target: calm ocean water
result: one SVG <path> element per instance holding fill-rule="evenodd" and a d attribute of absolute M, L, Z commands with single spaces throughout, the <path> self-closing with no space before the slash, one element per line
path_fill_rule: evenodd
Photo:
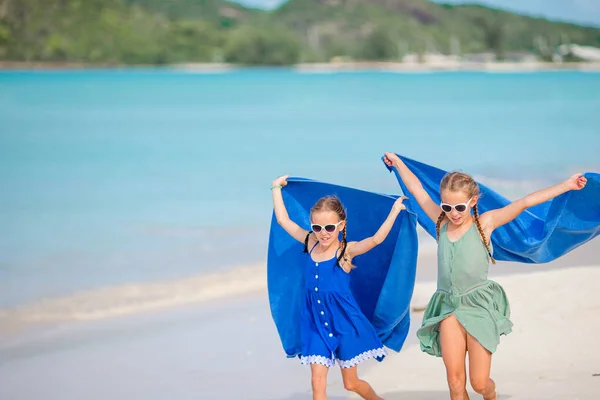
<path fill-rule="evenodd" d="M 118 71 L 0 72 L 0 307 L 102 286 L 176 278 L 263 260 L 265 255 L 271 211 L 269 186 L 272 179 L 285 173 L 382 192 L 398 193 L 398 185 L 379 160 L 384 151 L 394 151 L 440 167 L 470 172 L 509 196 L 517 196 L 562 179 L 575 172 L 600 169 L 600 73 L 552 72 L 515 74 L 461 73 L 400 74 L 373 72 L 310 74 L 284 70 L 252 70 L 202 75 L 171 70 L 135 69 Z"/>

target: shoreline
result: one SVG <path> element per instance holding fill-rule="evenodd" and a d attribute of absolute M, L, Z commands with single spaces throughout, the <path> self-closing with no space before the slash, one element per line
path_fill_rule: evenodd
<path fill-rule="evenodd" d="M 538 72 L 577 71 L 600 72 L 600 62 L 577 62 L 563 63 L 541 62 L 486 62 L 452 61 L 421 63 L 384 62 L 342 62 L 302 63 L 284 66 L 249 66 L 221 63 L 194 63 L 155 65 L 148 64 L 138 65 L 128 65 L 103 63 L 97 64 L 71 62 L 34 62 L 0 61 L 0 71 L 50 71 L 73 70 L 117 70 L 140 69 L 163 69 L 202 73 L 216 73 L 240 70 L 263 69 L 283 70 L 290 69 L 299 72 L 317 73 L 338 72 L 353 72 L 370 71 L 406 73 L 423 72 Z"/>
<path fill-rule="evenodd" d="M 250 297 L 266 297 L 267 284 L 266 273 L 266 259 L 260 262 L 246 265 L 237 265 L 221 270 L 191 275 L 184 278 L 146 282 L 132 282 L 73 292 L 63 296 L 44 298 L 7 308 L 0 308 L 0 339 L 14 337 L 27 332 L 48 327 L 78 324 L 169 312 L 184 308 L 201 308 L 208 307 L 215 302 L 232 301 Z M 540 264 L 526 264 L 510 262 L 499 262 L 495 265 L 490 265 L 489 277 L 494 280 L 513 275 L 528 274 L 575 268 L 588 265 L 598 265 L 597 254 L 597 244 L 589 242 L 564 256 L 550 263 Z M 436 253 L 431 246 L 424 246 L 418 254 L 416 285 L 434 285 L 437 278 L 437 264 Z M 411 304 L 411 310 L 421 310 L 424 296 L 415 291 Z"/>

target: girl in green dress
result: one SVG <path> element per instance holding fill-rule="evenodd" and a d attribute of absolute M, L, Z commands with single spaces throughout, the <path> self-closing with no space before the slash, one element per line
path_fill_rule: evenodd
<path fill-rule="evenodd" d="M 385 153 L 384 161 L 388 166 L 395 167 L 406 186 L 425 213 L 435 222 L 438 241 L 438 267 L 437 290 L 431 299 L 424 314 L 422 326 L 417 333 L 422 351 L 442 358 L 446 368 L 451 400 L 468 400 L 466 389 L 466 355 L 469 355 L 469 377 L 472 388 L 487 400 L 496 400 L 495 382 L 490 378 L 491 359 L 501 336 L 511 332 L 510 309 L 508 300 L 502 287 L 497 283 L 487 279 L 489 262 L 495 263 L 492 246 L 489 239 L 495 229 L 511 221 L 526 209 L 549 200 L 570 190 L 581 190 L 588 180 L 580 174 L 576 174 L 560 184 L 533 193 L 502 208 L 488 211 L 479 216 L 477 207 L 479 187 L 471 176 L 458 172 L 452 172 L 445 175 L 440 184 L 441 205 L 435 204 L 416 177 L 395 153 Z"/>

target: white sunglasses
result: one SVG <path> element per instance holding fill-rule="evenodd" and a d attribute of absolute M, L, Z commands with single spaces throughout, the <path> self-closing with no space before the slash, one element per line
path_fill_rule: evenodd
<path fill-rule="evenodd" d="M 330 233 L 334 232 L 337 228 L 343 221 L 339 221 L 338 223 L 334 224 L 328 224 L 323 226 L 318 224 L 311 224 L 311 228 L 313 232 L 318 233 L 323 229 L 327 232 Z"/>
<path fill-rule="evenodd" d="M 458 212 L 461 213 L 465 212 L 469 206 L 470 202 L 472 201 L 473 197 L 466 203 L 461 203 L 453 205 L 446 203 L 442 203 L 441 202 L 440 207 L 444 212 L 449 213 L 454 209 Z"/>

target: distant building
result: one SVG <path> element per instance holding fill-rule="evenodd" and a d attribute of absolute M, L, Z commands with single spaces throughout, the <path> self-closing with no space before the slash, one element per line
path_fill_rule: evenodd
<path fill-rule="evenodd" d="M 556 61 L 562 61 L 566 59 L 569 59 L 577 61 L 598 62 L 600 61 L 600 49 L 592 46 L 583 46 L 575 44 L 565 44 L 558 46 L 557 51 L 555 58 Z"/>

